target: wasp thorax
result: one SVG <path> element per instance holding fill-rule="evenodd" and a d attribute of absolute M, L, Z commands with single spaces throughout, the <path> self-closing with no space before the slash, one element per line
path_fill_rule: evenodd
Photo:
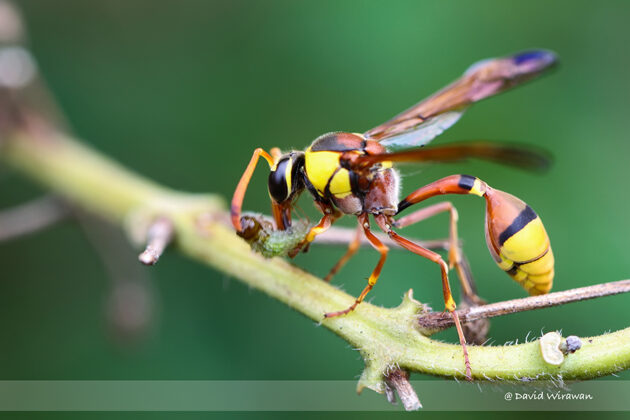
<path fill-rule="evenodd" d="M 551 289 L 554 273 L 554 260 L 548 236 L 540 218 L 532 208 L 516 197 L 504 192 L 488 187 L 485 195 L 487 203 L 486 224 L 486 240 L 490 251 L 498 265 L 526 289 L 532 295 L 547 293 Z"/>
<path fill-rule="evenodd" d="M 282 156 L 271 169 L 268 180 L 268 186 L 270 197 L 278 203 L 283 203 L 293 198 L 295 194 L 303 189 L 303 181 L 301 177 L 301 172 L 304 162 L 304 154 L 301 152 L 292 152 Z"/>

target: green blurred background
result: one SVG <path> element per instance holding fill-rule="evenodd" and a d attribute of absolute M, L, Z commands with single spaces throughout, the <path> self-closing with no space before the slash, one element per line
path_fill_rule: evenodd
<path fill-rule="evenodd" d="M 447 84 L 476 60 L 536 47 L 557 51 L 562 65 L 554 74 L 473 107 L 439 142 L 472 139 L 515 140 L 546 148 L 556 157 L 549 173 L 538 175 L 484 163 L 404 168 L 404 193 L 449 173 L 470 173 L 518 196 L 537 210 L 548 230 L 556 258 L 555 291 L 628 278 L 630 261 L 627 257 L 630 205 L 628 186 L 630 146 L 628 139 L 630 3 L 623 1 L 432 2 L 426 1 L 106 1 L 20 1 L 29 29 L 31 46 L 44 76 L 78 136 L 125 165 L 172 188 L 198 192 L 216 192 L 228 198 L 256 146 L 303 149 L 318 135 L 332 130 L 365 131 Z M 0 308 L 0 379 L 356 379 L 363 368 L 360 356 L 337 337 L 279 303 L 223 275 L 169 251 L 153 269 L 135 267 L 133 253 L 119 252 L 118 259 L 130 277 L 142 278 L 153 303 L 151 326 L 131 342 L 114 333 L 107 314 L 113 288 L 109 273 L 79 225 L 67 222 L 30 237 L 0 244 Z M 495 319 L 490 334 L 497 345 L 556 329 L 585 337 L 627 327 L 630 296 L 617 296 Z M 524 292 L 494 265 L 486 248 L 483 233 L 484 202 L 471 197 L 453 197 L 460 214 L 460 232 L 482 296 L 491 302 L 524 296 Z M 436 265 L 404 252 L 394 250 L 371 297 L 374 304 L 397 306 L 405 289 L 414 288 L 416 298 L 442 309 L 441 292 Z M 4 168 L 0 171 L 0 206 L 7 207 L 41 195 L 40 188 Z M 377 254 L 366 248 L 333 281 L 354 295 L 360 292 Z M 310 252 L 295 259 L 297 266 L 323 276 L 344 250 L 313 245 Z M 245 208 L 268 212 L 265 169 L 258 169 L 246 199 Z M 447 235 L 447 216 L 406 229 L 411 237 L 435 238 Z M 112 230 L 102 228 L 90 237 L 112 244 Z M 315 215 L 306 196 L 301 206 Z M 438 338 L 455 341 L 451 330 Z"/>

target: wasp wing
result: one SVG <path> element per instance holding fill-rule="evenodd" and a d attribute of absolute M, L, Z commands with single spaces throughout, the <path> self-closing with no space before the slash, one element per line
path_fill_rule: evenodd
<path fill-rule="evenodd" d="M 423 121 L 414 121 L 415 127 L 409 129 L 391 137 L 385 137 L 380 141 L 387 149 L 392 151 L 412 147 L 417 147 L 424 146 L 442 133 L 456 123 L 463 114 L 463 110 L 459 111 L 447 111 L 443 113 L 427 119 Z"/>
<path fill-rule="evenodd" d="M 540 171 L 547 169 L 551 163 L 551 158 L 547 152 L 527 146 L 507 143 L 482 141 L 473 141 L 462 143 L 454 143 L 442 146 L 417 149 L 391 153 L 386 153 L 375 155 L 364 155 L 354 158 L 351 164 L 353 170 L 360 171 L 370 168 L 376 163 L 388 161 L 393 162 L 455 162 L 464 160 L 468 158 L 475 158 L 529 170 Z"/>
<path fill-rule="evenodd" d="M 557 61 L 554 53 L 543 50 L 535 50 L 519 53 L 506 57 L 483 60 L 474 64 L 457 80 L 445 88 L 388 121 L 364 133 L 366 138 L 380 141 L 385 146 L 391 149 L 424 146 L 456 122 L 469 105 L 518 85 L 535 77 L 552 67 Z"/>

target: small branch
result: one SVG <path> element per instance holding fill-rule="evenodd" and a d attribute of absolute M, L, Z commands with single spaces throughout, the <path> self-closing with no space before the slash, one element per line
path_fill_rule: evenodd
<path fill-rule="evenodd" d="M 423 407 L 415 391 L 409 381 L 409 374 L 407 371 L 400 369 L 395 369 L 386 376 L 386 382 L 388 386 L 395 389 L 406 411 L 416 411 Z M 395 396 L 388 394 L 388 398 L 393 404 L 395 401 Z"/>
<path fill-rule="evenodd" d="M 0 212 L 0 241 L 4 241 L 11 240 L 24 235 L 32 234 L 48 227 L 68 217 L 69 213 L 68 207 L 59 199 L 53 196 L 45 196 Z"/>
<path fill-rule="evenodd" d="M 172 240 L 174 235 L 174 226 L 170 219 L 164 217 L 160 217 L 151 224 L 147 232 L 147 245 L 145 250 L 140 254 L 138 258 L 140 262 L 146 265 L 155 265 L 164 251 L 165 249 Z"/>
<path fill-rule="evenodd" d="M 481 319 L 490 318 L 520 312 L 556 306 L 574 302 L 623 293 L 630 292 L 630 280 L 619 281 L 606 283 L 580 288 L 573 289 L 542 295 L 477 306 L 457 311 L 462 323 L 472 322 Z M 418 319 L 419 325 L 423 330 L 435 332 L 454 326 L 451 314 L 441 312 L 433 312 Z"/>

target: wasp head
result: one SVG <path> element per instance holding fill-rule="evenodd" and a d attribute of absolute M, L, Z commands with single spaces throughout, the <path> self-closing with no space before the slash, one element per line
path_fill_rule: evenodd
<path fill-rule="evenodd" d="M 294 151 L 281 156 L 271 169 L 268 180 L 268 186 L 269 194 L 272 200 L 274 218 L 279 229 L 288 229 L 291 225 L 291 203 L 303 190 L 305 186 L 303 178 L 304 158 L 304 153 Z"/>

